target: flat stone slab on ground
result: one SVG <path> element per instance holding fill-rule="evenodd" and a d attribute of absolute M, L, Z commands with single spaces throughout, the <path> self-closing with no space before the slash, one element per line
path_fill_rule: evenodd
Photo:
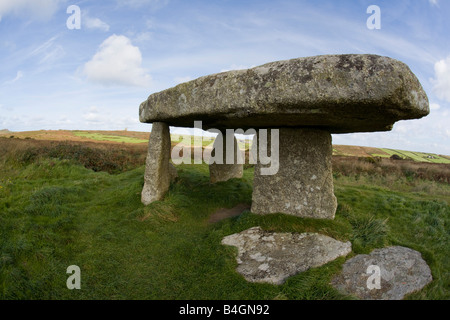
<path fill-rule="evenodd" d="M 365 300 L 399 300 L 403 299 L 405 295 L 419 290 L 432 281 L 432 277 L 430 269 L 426 263 L 422 258 L 420 253 L 411 249 L 399 246 L 373 250 L 370 255 L 358 255 L 346 262 L 341 273 L 332 279 L 332 285 L 337 289 L 346 294 L 351 294 Z M 373 288 L 372 290 L 368 289 L 367 283 L 369 278 L 373 273 L 366 271 L 370 265 L 379 267 L 381 276 L 380 289 Z"/>
<path fill-rule="evenodd" d="M 237 260 L 238 264 L 237 271 L 244 276 L 247 281 L 254 282 L 264 282 L 278 285 L 284 283 L 287 278 L 294 275 L 307 270 L 313 267 L 318 267 L 336 259 L 341 256 L 344 256 L 351 252 L 351 242 L 344 243 L 324 235 L 312 233 L 278 233 L 265 231 L 258 227 L 254 227 L 236 234 L 230 235 L 222 239 L 222 244 L 238 247 L 238 253 Z"/>

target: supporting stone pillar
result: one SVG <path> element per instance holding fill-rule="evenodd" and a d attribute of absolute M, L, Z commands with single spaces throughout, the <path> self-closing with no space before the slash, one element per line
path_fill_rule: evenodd
<path fill-rule="evenodd" d="M 258 214 L 283 213 L 303 217 L 326 219 L 333 219 L 337 208 L 337 201 L 334 195 L 331 158 L 332 152 L 331 134 L 327 131 L 310 129 L 290 128 L 281 128 L 279 132 L 279 168 L 277 173 L 273 175 L 261 175 L 261 168 L 270 167 L 270 165 L 261 165 L 259 154 L 255 170 L 251 212 Z M 256 135 L 252 144 L 255 146 L 258 139 Z M 264 146 L 258 145 L 259 149 Z"/>
<path fill-rule="evenodd" d="M 151 203 L 162 199 L 168 190 L 171 182 L 177 177 L 176 168 L 169 162 L 171 147 L 170 132 L 168 124 L 160 122 L 154 122 L 152 126 L 152 130 L 149 141 L 145 173 L 144 178 L 145 182 L 141 196 L 141 200 L 144 205 L 148 205 Z"/>
<path fill-rule="evenodd" d="M 209 167 L 210 175 L 210 182 L 213 183 L 219 182 L 226 181 L 233 178 L 242 178 L 243 174 L 243 166 L 244 160 L 242 152 L 239 148 L 238 143 L 234 135 L 227 137 L 225 130 L 220 132 L 223 133 L 217 137 L 213 145 L 213 149 L 211 153 L 210 163 Z M 227 164 L 227 145 L 231 146 L 231 142 L 234 147 L 234 155 L 232 164 Z M 213 160 L 221 160 L 222 164 L 216 163 L 212 163 Z M 233 139 L 232 142 L 227 139 Z M 231 155 L 228 156 L 231 158 Z"/>

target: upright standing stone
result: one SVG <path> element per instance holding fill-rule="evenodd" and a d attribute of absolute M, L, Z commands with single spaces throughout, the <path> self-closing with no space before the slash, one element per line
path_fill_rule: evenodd
<path fill-rule="evenodd" d="M 222 132 L 222 137 L 218 136 L 215 141 L 213 145 L 212 157 L 210 160 L 209 170 L 210 172 L 210 182 L 213 183 L 226 181 L 233 178 L 242 178 L 243 174 L 243 157 L 242 152 L 239 148 L 238 143 L 234 135 L 227 137 L 225 129 Z M 234 151 L 233 159 L 233 163 L 227 164 L 227 139 L 233 139 Z M 217 159 L 218 158 L 222 160 L 222 164 L 216 163 L 210 163 L 214 158 Z M 220 158 L 220 152 L 222 156 Z"/>
<path fill-rule="evenodd" d="M 279 132 L 279 168 L 277 173 L 273 175 L 261 175 L 261 169 L 271 165 L 262 165 L 259 156 L 255 170 L 251 212 L 258 214 L 283 213 L 303 217 L 333 219 L 337 208 L 337 201 L 334 194 L 331 159 L 332 155 L 332 146 L 330 133 L 326 131 L 310 129 L 301 129 L 281 128 Z M 253 146 L 257 144 L 255 138 Z"/>
<path fill-rule="evenodd" d="M 144 205 L 147 205 L 155 201 L 161 200 L 169 189 L 171 181 L 177 176 L 176 170 L 171 163 L 169 163 L 170 158 L 171 144 L 169 126 L 165 123 L 159 122 L 155 122 L 152 127 L 152 131 L 149 139 L 148 152 L 146 162 L 145 176 L 144 177 L 145 183 L 142 191 L 141 200 Z"/>

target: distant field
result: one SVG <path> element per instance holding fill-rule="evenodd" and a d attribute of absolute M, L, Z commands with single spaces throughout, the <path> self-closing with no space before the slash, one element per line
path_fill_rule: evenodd
<path fill-rule="evenodd" d="M 175 144 L 189 145 L 189 143 L 192 145 L 196 144 L 196 142 L 194 142 L 194 137 L 187 135 L 171 135 L 171 140 L 172 144 L 177 143 Z M 214 142 L 214 138 L 212 137 L 203 137 L 202 142 L 202 146 L 205 147 L 211 146 Z"/>
<path fill-rule="evenodd" d="M 380 155 L 382 157 L 387 157 L 396 154 L 402 157 L 403 158 L 407 159 L 409 158 L 415 161 L 423 162 L 438 163 L 445 163 L 449 164 L 450 163 L 450 159 L 447 157 L 429 153 L 415 152 L 399 150 L 391 149 L 386 149 L 384 148 L 380 150 L 383 150 L 386 154 L 387 152 L 388 156 Z M 378 156 L 375 154 L 373 154 L 373 156 Z"/>
<path fill-rule="evenodd" d="M 12 132 L 8 131 L 0 132 L 0 137 L 12 137 L 22 139 L 48 140 L 51 141 L 69 141 L 90 142 L 113 143 L 128 143 L 132 144 L 143 143 L 148 143 L 149 132 L 121 131 L 102 131 L 80 130 L 73 131 L 67 130 L 40 130 L 38 131 Z"/>
<path fill-rule="evenodd" d="M 148 142 L 149 132 L 139 132 L 123 130 L 121 131 L 92 131 L 86 130 L 82 131 L 56 130 L 46 130 L 22 132 L 11 132 L 7 130 L 0 130 L 0 136 L 7 137 L 12 137 L 23 139 L 50 140 L 53 141 L 79 141 L 83 142 L 92 141 L 90 142 L 137 144 Z M 340 145 L 333 145 L 333 155 L 340 156 L 367 157 L 377 157 L 388 158 L 395 154 L 403 158 L 420 162 L 433 163 L 441 163 L 450 164 L 450 156 L 440 155 L 428 153 L 407 151 L 383 148 Z M 208 137 L 203 137 L 202 147 L 212 146 L 214 138 Z M 244 143 L 244 139 L 238 141 L 240 149 L 249 149 L 250 143 Z M 179 134 L 177 139 L 172 134 L 172 144 L 181 142 L 181 137 Z"/>
<path fill-rule="evenodd" d="M 77 131 L 73 133 L 75 136 L 82 137 L 94 140 L 101 141 L 123 142 L 126 143 L 145 143 L 149 140 L 145 139 L 140 139 L 132 137 L 120 135 L 109 135 L 96 132 L 92 133 L 83 131 L 79 132 Z"/>
<path fill-rule="evenodd" d="M 401 150 L 383 148 L 363 147 L 355 146 L 333 145 L 333 155 L 349 156 L 366 157 L 377 157 L 388 158 L 395 154 L 399 156 L 404 159 L 408 159 L 419 162 L 436 163 L 441 163 L 450 164 L 450 157 L 446 156 L 429 153 L 407 151 Z"/>

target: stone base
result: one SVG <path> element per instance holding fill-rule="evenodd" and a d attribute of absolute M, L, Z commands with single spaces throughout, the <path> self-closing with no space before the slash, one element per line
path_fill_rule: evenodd
<path fill-rule="evenodd" d="M 145 183 L 141 195 L 141 200 L 144 205 L 148 205 L 151 203 L 162 199 L 168 190 L 172 181 L 177 177 L 177 173 L 175 167 L 169 162 L 170 158 L 171 143 L 169 126 L 165 123 L 155 122 L 152 127 L 152 130 L 149 141 L 144 179 Z"/>
<path fill-rule="evenodd" d="M 210 160 L 209 170 L 210 172 L 210 182 L 212 183 L 223 182 L 233 178 L 242 178 L 243 174 L 243 158 L 242 151 L 239 149 L 237 141 L 233 134 L 234 144 L 234 164 L 226 164 L 226 136 L 225 132 L 222 132 L 223 139 L 217 138 L 216 139 L 213 146 L 212 157 Z M 215 157 L 216 148 L 223 147 L 222 160 L 222 164 L 216 163 L 210 163 Z M 238 163 L 238 159 L 240 159 L 240 163 Z"/>
<path fill-rule="evenodd" d="M 326 131 L 310 129 L 282 128 L 279 132 L 279 168 L 277 173 L 273 175 L 261 175 L 261 169 L 271 165 L 262 165 L 259 156 L 255 169 L 251 211 L 256 214 L 283 213 L 302 217 L 328 219 L 334 219 L 337 206 L 337 201 L 334 195 L 331 158 L 332 154 L 331 134 Z M 256 145 L 257 137 L 256 135 L 252 145 Z M 271 141 L 270 137 L 266 140 Z"/>

